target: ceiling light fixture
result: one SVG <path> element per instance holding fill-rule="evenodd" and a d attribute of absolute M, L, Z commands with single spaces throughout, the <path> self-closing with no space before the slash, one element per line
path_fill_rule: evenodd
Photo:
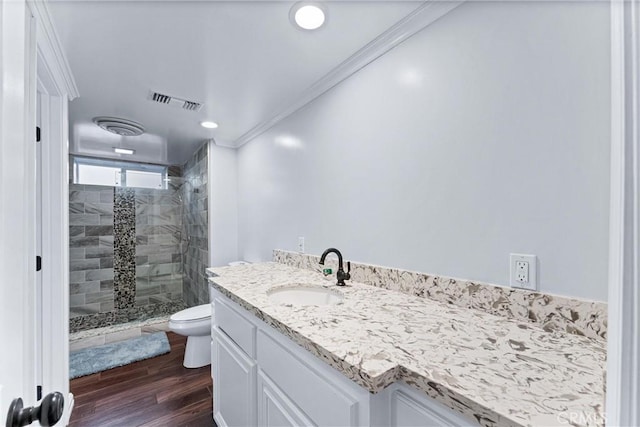
<path fill-rule="evenodd" d="M 208 129 L 214 129 L 218 127 L 218 124 L 214 122 L 210 121 L 203 121 L 202 123 L 201 121 L 201 126 Z"/>
<path fill-rule="evenodd" d="M 122 154 L 131 155 L 135 153 L 135 150 L 131 149 L 123 148 L 118 148 L 114 147 L 114 152 L 120 154 Z"/>
<path fill-rule="evenodd" d="M 325 23 L 326 17 L 325 8 L 321 5 L 317 3 L 303 2 L 295 3 L 290 11 L 290 20 L 297 26 L 305 30 L 315 30 L 321 27 Z"/>
<path fill-rule="evenodd" d="M 126 137 L 142 135 L 145 131 L 144 127 L 141 124 L 131 120 L 121 118 L 104 116 L 94 117 L 93 121 L 96 125 L 109 132 L 122 136 L 126 136 Z"/>

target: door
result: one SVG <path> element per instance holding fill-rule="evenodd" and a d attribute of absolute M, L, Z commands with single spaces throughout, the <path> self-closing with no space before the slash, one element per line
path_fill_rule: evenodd
<path fill-rule="evenodd" d="M 34 405 L 36 397 L 35 360 L 35 313 L 36 309 L 35 274 L 36 261 L 35 244 L 35 49 L 34 25 L 25 1 L 1 1 L 0 7 L 0 336 L 0 425 L 5 425 L 8 408 L 13 398 L 22 397 L 26 405 Z"/>

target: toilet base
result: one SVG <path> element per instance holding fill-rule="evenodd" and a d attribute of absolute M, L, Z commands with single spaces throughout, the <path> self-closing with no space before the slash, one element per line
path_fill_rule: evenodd
<path fill-rule="evenodd" d="M 211 338 L 210 334 L 205 336 L 188 336 L 185 351 L 183 366 L 187 368 L 199 368 L 211 364 Z"/>

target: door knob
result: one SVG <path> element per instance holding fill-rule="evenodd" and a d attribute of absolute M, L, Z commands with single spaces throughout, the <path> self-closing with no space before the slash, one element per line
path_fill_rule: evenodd
<path fill-rule="evenodd" d="M 37 420 L 41 426 L 53 426 L 59 421 L 62 416 L 64 407 L 64 400 L 63 395 L 59 392 L 53 392 L 45 396 L 42 400 L 39 406 L 24 408 L 22 399 L 18 398 L 13 400 L 9 408 L 6 424 L 6 427 L 20 427 L 29 425 Z"/>

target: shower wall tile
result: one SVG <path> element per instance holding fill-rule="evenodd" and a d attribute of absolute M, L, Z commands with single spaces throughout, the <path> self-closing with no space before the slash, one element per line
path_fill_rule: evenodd
<path fill-rule="evenodd" d="M 85 236 L 109 236 L 113 235 L 113 225 L 102 225 L 98 226 L 85 226 Z"/>
<path fill-rule="evenodd" d="M 70 225 L 69 230 L 70 237 L 84 237 L 85 227 L 83 226 L 71 226 Z"/>
<path fill-rule="evenodd" d="M 102 280 L 98 283 L 100 283 L 100 289 L 101 291 L 105 291 L 108 290 L 113 291 L 114 287 L 114 281 L 112 280 Z"/>
<path fill-rule="evenodd" d="M 86 271 L 86 280 L 88 281 L 99 280 L 97 281 L 106 280 L 117 280 L 116 276 L 115 278 L 114 268 L 104 268 L 106 269 L 90 270 Z"/>
<path fill-rule="evenodd" d="M 100 223 L 102 215 L 95 212 L 98 206 L 105 216 L 112 217 L 114 191 L 113 187 L 93 186 L 70 184 L 70 195 L 69 214 L 70 222 L 69 231 L 70 247 L 69 252 L 70 268 L 70 316 L 74 317 L 97 313 L 103 310 L 100 302 L 95 301 L 96 295 L 103 291 L 100 280 L 108 280 L 113 281 L 113 271 L 112 267 L 113 251 L 113 246 L 103 247 L 105 240 L 112 239 L 113 229 L 112 221 L 105 225 Z M 101 300 L 110 299 L 113 303 L 113 294 L 109 297 L 102 295 Z"/>
<path fill-rule="evenodd" d="M 80 214 L 85 213 L 84 208 L 84 203 L 80 202 L 72 202 L 70 203 L 69 204 L 69 213 L 72 214 Z"/>
<path fill-rule="evenodd" d="M 69 225 L 96 225 L 100 224 L 100 216 L 96 214 L 88 214 L 84 213 L 80 214 L 75 214 L 69 213 Z"/>
<path fill-rule="evenodd" d="M 99 292 L 89 293 L 85 294 L 85 304 L 98 303 L 113 303 L 113 292 L 109 291 Z"/>
<path fill-rule="evenodd" d="M 85 272 L 83 271 L 71 271 L 70 274 L 69 279 L 70 283 L 80 283 L 85 281 Z"/>
<path fill-rule="evenodd" d="M 208 192 L 208 144 L 203 144 L 200 148 L 183 167 L 183 175 L 185 183 L 182 187 L 182 196 L 184 201 L 185 213 L 184 217 L 185 225 L 185 234 L 182 238 L 184 249 L 183 253 L 182 266 L 184 274 L 183 292 L 185 301 L 188 306 L 193 306 L 209 302 L 208 288 L 205 270 L 208 266 L 208 206 L 207 202 Z"/>
<path fill-rule="evenodd" d="M 91 282 L 74 283 L 70 283 L 70 294 L 84 294 L 96 292 L 99 292 L 101 289 L 100 281 L 89 281 Z"/>
<path fill-rule="evenodd" d="M 70 271 L 75 271 L 82 270 L 84 271 L 89 270 L 100 269 L 100 259 L 90 259 L 88 260 L 70 260 Z"/>
<path fill-rule="evenodd" d="M 100 224 L 102 225 L 113 224 L 113 215 L 100 215 Z"/>
<path fill-rule="evenodd" d="M 86 214 L 113 215 L 113 202 L 111 203 L 84 203 L 84 210 Z"/>
<path fill-rule="evenodd" d="M 85 257 L 88 259 L 90 258 L 94 258 L 113 257 L 113 247 L 96 246 L 94 247 L 88 247 L 84 249 L 85 253 Z"/>
<path fill-rule="evenodd" d="M 114 265 L 113 258 L 101 258 L 100 261 L 100 268 L 103 269 L 113 268 Z"/>
<path fill-rule="evenodd" d="M 87 247 L 94 247 L 99 245 L 99 237 L 91 237 L 77 236 L 75 237 L 70 237 L 70 248 Z M 84 235 L 84 230 L 83 233 Z"/>

